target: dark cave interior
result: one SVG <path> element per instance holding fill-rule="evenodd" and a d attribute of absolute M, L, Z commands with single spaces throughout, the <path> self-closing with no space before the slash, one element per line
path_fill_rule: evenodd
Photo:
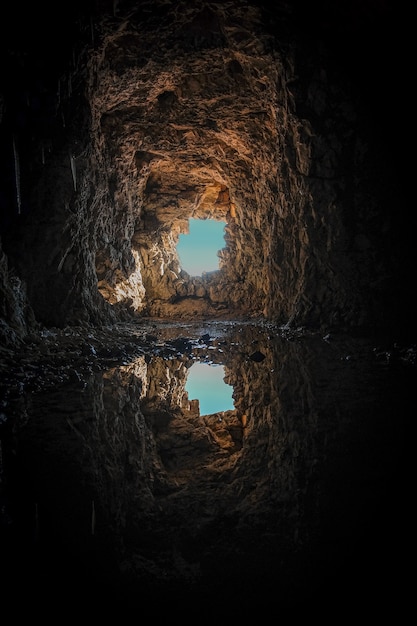
<path fill-rule="evenodd" d="M 87 0 L 51 7 L 49 3 L 10 4 L 0 37 L 0 457 L 1 549 L 5 556 L 0 583 L 16 612 L 46 615 L 45 590 L 77 612 L 87 606 L 93 613 L 148 608 L 157 616 L 186 617 L 192 602 L 205 609 L 197 620 L 211 624 L 221 611 L 230 618 L 259 617 L 259 606 L 332 614 L 335 603 L 375 615 L 388 601 L 396 619 L 407 605 L 409 579 L 397 573 L 411 544 L 409 518 L 411 393 L 416 366 L 414 217 L 410 209 L 406 117 L 403 89 L 410 43 L 408 9 L 388 0 L 255 1 Z M 226 224 L 218 271 L 192 277 L 181 268 L 176 246 L 190 219 L 220 220 Z M 234 410 L 203 416 L 185 392 L 187 372 L 194 361 L 222 364 L 233 390 Z M 28 608 L 15 600 L 35 594 Z"/>

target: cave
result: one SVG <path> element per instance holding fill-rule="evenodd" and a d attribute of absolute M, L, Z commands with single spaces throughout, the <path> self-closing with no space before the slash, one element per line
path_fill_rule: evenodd
<path fill-rule="evenodd" d="M 406 29 L 403 14 L 389 2 L 259 1 L 90 0 L 67 3 L 59 14 L 39 4 L 10 6 L 1 43 L 0 123 L 2 176 L 0 183 L 0 444 L 2 589 L 23 599 L 34 593 L 33 615 L 42 610 L 41 593 L 48 593 L 78 609 L 104 610 L 110 594 L 116 609 L 150 607 L 159 617 L 181 615 L 182 602 L 208 608 L 194 618 L 210 624 L 222 610 L 231 617 L 260 616 L 262 607 L 331 609 L 336 602 L 374 610 L 380 596 L 389 592 L 397 619 L 401 613 L 396 602 L 408 583 L 395 573 L 402 566 L 397 552 L 408 550 L 408 522 L 400 509 L 409 487 L 409 411 L 416 355 L 414 230 L 410 221 L 403 133 L 397 129 L 404 107 L 388 77 L 403 71 L 407 36 L 391 41 Z M 224 247 L 219 251 L 219 268 L 193 277 L 181 267 L 176 245 L 194 219 L 224 221 Z M 195 360 L 224 366 L 225 381 L 233 387 L 234 409 L 206 416 L 184 391 L 188 372 Z"/>

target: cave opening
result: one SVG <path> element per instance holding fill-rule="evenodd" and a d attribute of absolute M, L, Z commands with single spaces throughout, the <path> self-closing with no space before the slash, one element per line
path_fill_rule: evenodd
<path fill-rule="evenodd" d="M 188 372 L 185 388 L 191 400 L 198 400 L 200 415 L 211 415 L 215 413 L 225 412 L 234 408 L 233 397 L 233 387 L 225 382 L 225 370 L 223 365 L 210 363 L 201 361 L 193 363 Z"/>
<path fill-rule="evenodd" d="M 178 255 L 181 268 L 191 276 L 201 276 L 206 273 L 210 273 L 219 269 L 219 251 L 225 247 L 224 230 L 226 222 L 222 220 L 204 219 L 189 218 L 188 223 L 188 232 L 180 234 L 176 248 Z"/>

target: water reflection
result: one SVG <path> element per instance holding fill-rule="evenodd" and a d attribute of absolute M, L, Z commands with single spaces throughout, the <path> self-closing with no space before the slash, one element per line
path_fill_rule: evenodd
<path fill-rule="evenodd" d="M 224 366 L 218 364 L 214 364 L 202 362 L 195 362 L 188 371 L 186 386 L 186 390 L 190 399 L 198 402 L 200 415 L 208 415 L 233 409 L 233 388 L 224 382 L 225 374 Z"/>
<path fill-rule="evenodd" d="M 260 594 L 271 593 L 282 606 L 315 596 L 324 586 L 336 594 L 364 594 L 369 572 L 376 576 L 390 548 L 386 533 L 398 529 L 391 503 L 402 470 L 403 420 L 398 411 L 398 399 L 403 393 L 404 372 L 394 371 L 376 359 L 371 343 L 345 337 L 329 341 L 317 336 L 287 338 L 262 327 L 234 324 L 204 341 L 192 336 L 176 338 L 168 345 L 162 334 L 147 353 L 129 363 L 90 374 L 84 381 L 68 382 L 45 393 L 34 393 L 8 401 L 8 411 L 15 421 L 13 428 L 3 432 L 2 450 L 7 479 L 7 510 L 11 521 L 4 525 L 10 564 L 20 584 L 76 585 L 78 590 L 111 588 L 113 596 L 145 603 L 155 594 L 169 591 L 236 593 L 244 587 L 245 602 L 257 603 Z M 233 390 L 234 408 L 219 415 L 195 411 L 186 388 L 187 374 L 203 358 L 224 365 L 225 379 Z"/>

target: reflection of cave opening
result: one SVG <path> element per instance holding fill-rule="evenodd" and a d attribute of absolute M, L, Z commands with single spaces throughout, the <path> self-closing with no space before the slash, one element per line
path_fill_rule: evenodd
<path fill-rule="evenodd" d="M 225 247 L 224 232 L 224 227 L 227 222 L 209 219 L 205 220 L 197 219 L 189 219 L 189 232 L 180 234 L 177 246 L 177 250 L 181 267 L 184 270 L 191 276 L 199 276 L 206 272 L 211 272 L 219 269 L 219 264 L 218 251 Z"/>
<path fill-rule="evenodd" d="M 233 410 L 234 406 L 233 401 L 233 387 L 224 382 L 225 373 L 224 366 L 217 364 L 210 364 L 202 362 L 196 362 L 191 367 L 188 372 L 185 388 L 188 394 L 190 400 L 199 400 L 200 415 L 211 415 L 215 413 Z"/>

